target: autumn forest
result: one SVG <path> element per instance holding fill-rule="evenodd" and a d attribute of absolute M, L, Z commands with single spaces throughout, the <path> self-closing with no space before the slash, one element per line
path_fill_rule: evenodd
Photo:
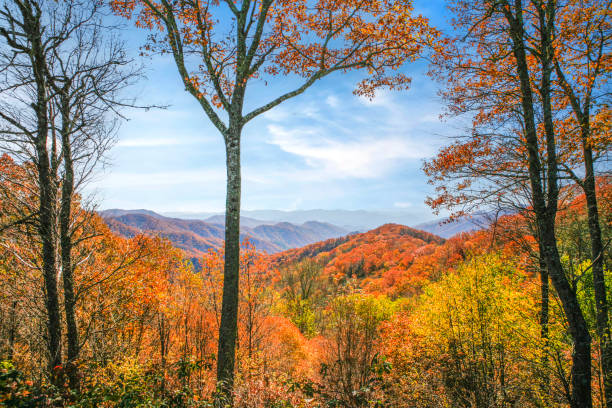
<path fill-rule="evenodd" d="M 439 26 L 411 0 L 0 0 L 0 407 L 424 408 L 429 407 L 497 408 L 524 407 L 612 408 L 612 352 L 610 300 L 612 293 L 612 197 L 611 149 L 612 2 L 608 0 L 445 0 L 446 26 Z M 445 237 L 394 222 L 357 230 L 309 220 L 303 225 L 260 223 L 240 215 L 252 172 L 242 161 L 250 124 L 307 95 L 324 81 L 350 79 L 355 98 L 375 102 L 382 92 L 409 94 L 414 85 L 410 66 L 427 66 L 424 80 L 435 86 L 444 107 L 440 120 L 464 122 L 420 166 L 418 177 L 428 181 L 430 193 L 418 198 L 449 225 L 478 216 L 487 222 Z M 102 167 L 113 173 L 112 153 L 121 127 L 135 114 L 150 117 L 175 108 L 139 98 L 134 86 L 147 82 L 146 67 L 154 57 L 166 60 L 180 89 L 224 147 L 224 212 L 213 222 L 179 220 L 152 213 L 105 213 L 87 187 Z M 135 54 L 127 37 L 135 31 L 144 34 Z"/>

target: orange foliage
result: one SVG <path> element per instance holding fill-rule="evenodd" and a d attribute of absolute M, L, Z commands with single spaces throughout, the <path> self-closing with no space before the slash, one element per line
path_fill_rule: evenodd
<path fill-rule="evenodd" d="M 185 66 L 179 67 L 186 89 L 205 105 L 229 110 L 235 94 L 240 94 L 250 80 L 278 75 L 294 74 L 307 79 L 306 87 L 316 80 L 333 72 L 366 68 L 369 72 L 369 78 L 361 83 L 357 92 L 371 97 L 377 87 L 406 88 L 411 81 L 397 70 L 404 62 L 416 59 L 437 34 L 424 17 L 412 15 L 412 4 L 409 0 L 371 1 L 366 4 L 345 0 L 319 0 L 313 4 L 305 0 L 293 1 L 280 1 L 260 0 L 242 5 L 229 1 L 167 2 L 135 0 L 114 0 L 110 3 L 116 13 L 127 18 L 133 18 L 137 26 L 169 34 L 169 39 L 151 41 L 145 48 L 149 52 L 171 52 L 175 55 L 191 51 L 200 55 L 203 63 L 198 62 L 193 69 Z M 228 14 L 236 18 L 238 26 L 233 28 L 226 22 Z"/>
<path fill-rule="evenodd" d="M 467 234 L 445 241 L 437 236 L 400 225 L 388 224 L 371 231 L 342 238 L 330 240 L 274 255 L 275 262 L 285 265 L 299 260 L 306 256 L 311 256 L 323 263 L 325 277 L 336 283 L 341 283 L 350 278 L 357 278 L 361 281 L 360 286 L 369 292 L 387 294 L 394 297 L 410 295 L 418 292 L 420 287 L 428 281 L 436 278 L 442 273 L 464 259 L 467 251 L 477 248 L 481 245 L 473 242 L 478 235 L 471 237 Z"/>

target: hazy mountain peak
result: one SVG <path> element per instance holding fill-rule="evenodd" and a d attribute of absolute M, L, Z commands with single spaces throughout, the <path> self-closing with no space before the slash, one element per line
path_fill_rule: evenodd
<path fill-rule="evenodd" d="M 339 210 L 313 209 L 311 210 L 242 210 L 241 223 L 243 230 L 256 228 L 263 225 L 276 225 L 280 228 L 292 229 L 299 226 L 306 230 L 317 230 L 316 236 L 337 237 L 353 231 L 362 232 L 373 229 L 385 224 L 393 224 L 413 226 L 417 229 L 429 232 L 444 238 L 448 238 L 462 232 L 467 232 L 486 227 L 491 223 L 491 215 L 487 213 L 479 213 L 449 223 L 447 218 L 418 223 L 414 222 L 422 218 L 406 210 Z M 224 213 L 200 213 L 172 212 L 161 215 L 153 211 L 142 209 L 127 210 L 119 209 L 112 209 L 99 212 L 105 218 L 131 214 L 143 214 L 160 219 L 180 219 L 190 221 L 200 221 L 222 227 L 225 223 Z M 260 229 L 250 233 L 256 235 L 257 231 L 269 231 L 269 229 Z M 293 244 L 307 241 L 297 240 Z M 324 229 L 326 234 L 321 234 Z"/>
<path fill-rule="evenodd" d="M 160 236 L 168 239 L 176 246 L 185 250 L 189 253 L 196 256 L 211 248 L 218 248 L 222 246 L 224 237 L 224 215 L 215 215 L 204 220 L 175 218 L 166 217 L 149 210 L 129 210 L 113 209 L 99 212 L 112 230 L 124 236 L 133 236 L 139 233 L 143 233 Z M 312 221 L 299 225 L 288 222 L 279 222 L 263 221 L 247 217 L 241 217 L 241 237 L 249 237 L 258 249 L 271 253 L 307 245 L 312 243 L 346 235 L 349 231 L 343 228 L 327 223 Z"/>

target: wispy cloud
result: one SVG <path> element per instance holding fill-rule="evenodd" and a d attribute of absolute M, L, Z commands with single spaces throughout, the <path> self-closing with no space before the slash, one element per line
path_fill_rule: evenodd
<path fill-rule="evenodd" d="M 423 67 L 411 64 L 405 73 L 414 78 L 410 92 L 379 92 L 373 100 L 355 96 L 351 92 L 361 75 L 336 75 L 318 82 L 309 91 L 274 108 L 246 126 L 242 146 L 243 170 L 243 208 L 399 208 L 411 206 L 410 211 L 423 208 L 422 197 L 428 189 L 421 171 L 420 159 L 434 154 L 441 139 L 438 135 L 447 133 L 451 125 L 436 120 L 441 107 Z M 225 158 L 222 138 L 193 98 L 185 92 L 171 57 L 153 58 L 148 75 L 150 79 L 141 85 L 139 103 L 169 104 L 166 110 L 135 110 L 126 112 L 130 120 L 121 127 L 117 148 L 109 154 L 114 164 L 110 171 L 98 177 L 91 187 L 99 190 L 105 207 L 150 208 L 156 210 L 204 211 L 223 208 L 225 201 Z M 275 92 L 298 82 L 300 78 L 286 78 L 272 87 L 250 88 L 248 105 L 259 106 Z"/>
<path fill-rule="evenodd" d="M 267 120 L 275 122 L 281 122 L 286 120 L 290 117 L 290 113 L 282 107 L 278 107 L 276 108 L 268 111 L 263 114 L 262 117 Z"/>
<path fill-rule="evenodd" d="M 349 177 L 362 178 L 374 178 L 383 176 L 394 167 L 397 161 L 409 159 L 418 159 L 429 156 L 431 152 L 427 145 L 415 143 L 408 139 L 397 136 L 376 137 L 365 136 L 343 141 L 327 137 L 324 131 L 316 127 L 302 127 L 289 129 L 278 125 L 269 125 L 268 130 L 271 136 L 269 143 L 277 146 L 285 152 L 302 157 L 310 167 L 322 170 L 330 178 L 345 178 Z"/>

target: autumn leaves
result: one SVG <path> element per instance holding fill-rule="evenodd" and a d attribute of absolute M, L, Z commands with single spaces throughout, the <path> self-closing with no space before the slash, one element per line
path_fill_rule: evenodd
<path fill-rule="evenodd" d="M 549 353 L 560 329 L 550 324 L 547 292 L 549 276 L 565 318 L 572 347 L 571 378 L 566 383 L 567 399 L 574 408 L 592 406 L 592 356 L 597 355 L 605 398 L 612 398 L 612 368 L 604 243 L 598 186 L 598 161 L 609 156 L 610 4 L 604 0 L 450 1 L 455 26 L 444 36 L 404 0 L 208 0 L 114 0 L 109 3 L 116 14 L 151 32 L 145 51 L 170 55 L 184 87 L 218 130 L 226 148 L 227 190 L 224 251 L 207 254 L 198 275 L 168 243 L 143 237 L 125 241 L 112 236 L 93 213 L 81 210 L 75 173 L 92 168 L 74 163 L 85 154 L 94 164 L 107 146 L 107 122 L 98 119 L 122 105 L 116 84 L 128 83 L 135 73 L 112 69 L 130 62 L 114 58 L 86 63 L 101 43 L 87 42 L 87 2 L 68 1 L 47 9 L 36 0 L 12 0 L 2 13 L 3 63 L 14 74 L 1 92 L 14 96 L 14 104 L 0 112 L 3 139 L 22 160 L 17 164 L 3 156 L 2 213 L 6 260 L 22 259 L 2 283 L 13 290 L 16 282 L 27 282 L 35 296 L 14 292 L 19 304 L 32 302 L 47 335 L 25 353 L 31 372 L 37 372 L 35 356 L 46 352 L 50 375 L 60 387 L 65 367 L 72 391 L 79 389 L 78 362 L 87 359 L 108 368 L 110 360 L 156 352 L 158 377 L 152 399 L 197 400 L 202 395 L 215 395 L 216 404 L 249 403 L 244 384 L 262 391 L 283 383 L 278 369 L 261 372 L 262 382 L 239 382 L 255 371 L 235 371 L 255 361 L 273 365 L 274 347 L 304 353 L 304 334 L 314 335 L 317 326 L 314 299 L 304 294 L 289 296 L 283 289 L 285 318 L 272 312 L 277 286 L 269 259 L 240 244 L 241 174 L 241 143 L 245 124 L 289 99 L 300 95 L 325 76 L 359 70 L 365 76 L 354 92 L 372 98 L 381 87 L 405 91 L 411 82 L 401 67 L 425 55 L 432 59 L 431 75 L 441 80 L 449 114 L 470 117 L 470 127 L 423 167 L 438 192 L 427 201 L 435 209 L 450 209 L 461 215 L 479 207 L 517 213 L 514 231 L 535 258 L 542 289 L 540 329 L 516 313 L 533 314 L 533 292 L 527 272 L 515 280 L 502 255 L 485 255 L 456 269 L 457 275 L 441 276 L 468 258 L 458 240 L 442 244 L 430 236 L 425 246 L 416 237 L 398 249 L 384 239 L 384 228 L 336 256 L 325 266 L 331 287 L 350 275 L 360 279 L 361 289 L 381 296 L 337 295 L 327 303 L 335 325 L 329 330 L 337 359 L 327 363 L 328 386 L 317 388 L 319 397 L 350 408 L 384 400 L 383 377 L 389 374 L 387 363 L 367 347 L 377 342 L 401 366 L 415 349 L 430 356 L 419 361 L 433 386 L 420 392 L 414 384 L 393 391 L 397 395 L 425 393 L 430 398 L 466 406 L 501 406 L 542 399 L 555 402 L 543 375 L 541 388 L 523 387 L 524 374 L 531 372 L 520 360 L 520 349 L 534 343 L 533 359 L 548 373 L 552 361 L 566 361 Z M 559 240 L 559 223 L 566 197 L 576 198 L 575 189 L 583 191 L 595 312 L 594 332 L 580 290 L 585 271 L 566 261 Z M 382 342 L 381 332 L 394 299 L 414 296 L 426 285 L 428 292 L 414 309 L 422 324 L 405 330 L 386 327 L 395 344 Z M 145 396 L 150 377 L 128 362 L 115 368 Z M 286 265 L 285 278 L 319 280 L 320 264 Z M 254 108 L 249 99 L 256 80 L 270 87 L 269 99 Z M 295 89 L 274 93 L 287 75 L 300 80 Z M 12 320 L 6 333 L 37 331 Z M 518 337 L 504 341 L 518 330 L 538 340 L 531 344 Z M 422 377 L 406 368 L 395 382 Z M 271 332 L 286 336 L 282 344 L 268 344 Z M 487 247 L 476 233 L 471 253 Z M 120 378 L 93 387 L 121 388 Z M 487 291 L 503 297 L 503 303 L 491 302 Z M 80 20 L 58 19 L 55 9 Z M 50 37 L 41 23 L 61 30 Z M 496 239 L 501 228 L 490 231 L 490 249 Z M 486 315 L 498 316 L 505 323 L 496 326 Z M 415 336 L 412 344 L 401 344 L 401 336 Z M 531 294 L 528 300 L 517 295 L 523 287 Z M 437 332 L 437 324 L 445 324 L 450 334 Z M 267 353 L 265 361 L 253 356 L 263 349 Z M 510 259 L 518 270 L 525 259 Z M 216 360 L 216 378 L 212 379 L 211 361 Z M 354 351 L 364 360 L 354 365 Z M 101 22 L 91 29 L 100 36 Z M 507 241 L 500 252 L 514 248 Z M 10 350 L 19 343 L 13 335 Z M 176 377 L 166 375 L 178 366 Z M 299 367 L 298 356 L 289 362 Z"/>

